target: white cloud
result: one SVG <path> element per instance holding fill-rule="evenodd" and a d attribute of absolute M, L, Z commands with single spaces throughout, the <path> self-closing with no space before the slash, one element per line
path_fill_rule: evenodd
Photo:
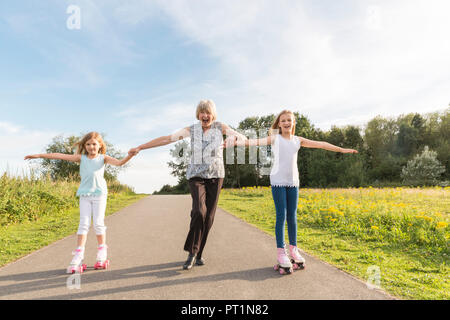
<path fill-rule="evenodd" d="M 58 47 L 38 46 L 38 50 L 50 60 L 63 61 L 68 68 L 62 79 L 40 80 L 32 85 L 74 87 L 76 82 L 80 85 L 103 85 L 109 81 L 105 66 L 140 62 L 139 43 L 133 43 L 127 35 L 130 28 L 137 28 L 157 17 L 178 31 L 186 45 L 198 46 L 219 61 L 219 66 L 212 66 L 217 77 L 205 79 L 203 83 L 160 83 L 164 90 L 153 90 L 151 100 L 145 92 L 139 92 L 139 102 L 124 106 L 114 115 L 122 120 L 128 143 L 133 143 L 137 136 L 146 136 L 141 143 L 163 134 L 169 134 L 196 121 L 194 116 L 195 106 L 200 98 L 212 98 L 216 103 L 220 120 L 234 126 L 245 117 L 279 112 L 283 106 L 306 114 L 316 126 L 326 129 L 333 124 L 361 124 L 379 114 L 387 116 L 410 112 L 428 112 L 446 107 L 450 101 L 450 43 L 448 36 L 450 21 L 447 16 L 450 6 L 447 0 L 398 0 L 394 1 L 382 0 L 367 2 L 347 1 L 338 6 L 328 2 L 255 0 L 218 2 L 191 0 L 151 1 L 137 0 L 131 4 L 116 0 L 79 0 L 75 2 L 82 8 L 82 31 L 85 42 L 65 39 L 66 32 L 50 35 Z M 168 149 L 158 148 L 134 159 L 132 167 L 123 174 L 124 181 L 132 181 L 138 191 L 150 192 L 175 179 L 170 175 L 166 163 L 169 159 Z M 21 163 L 25 153 L 40 152 L 55 134 L 48 132 L 31 132 L 16 124 L 0 122 L 1 163 Z M 7 22 L 16 33 L 28 34 L 28 30 L 34 30 L 33 36 L 41 30 L 34 25 L 43 23 L 37 15 L 33 21 L 23 14 L 10 17 Z M 63 3 L 54 1 L 60 8 L 73 2 L 68 0 Z M 125 93 L 122 101 L 133 101 L 133 97 Z M 142 176 L 150 177 L 145 182 Z M 44 20 L 51 25 L 51 19 Z"/>
<path fill-rule="evenodd" d="M 422 0 L 408 1 L 377 1 L 373 3 L 352 3 L 352 8 L 336 12 L 336 16 L 319 10 L 314 11 L 308 10 L 308 1 L 244 1 L 212 2 L 179 0 L 159 3 L 173 21 L 176 29 L 192 41 L 202 45 L 222 62 L 222 79 L 236 83 L 224 90 L 235 94 L 221 97 L 222 108 L 233 111 L 226 115 L 229 120 L 233 114 L 236 122 L 246 116 L 276 113 L 283 106 L 300 111 L 308 116 L 320 127 L 325 127 L 336 118 L 351 124 L 355 118 L 368 120 L 378 114 L 388 116 L 394 113 L 425 112 L 444 108 L 449 102 L 450 41 L 447 34 L 450 29 L 450 20 L 446 17 L 450 4 L 443 0 L 430 2 Z M 223 87 L 216 86 L 211 93 L 224 91 Z"/>
<path fill-rule="evenodd" d="M 0 122 L 0 133 L 13 134 L 18 133 L 21 129 L 21 127 L 11 123 L 5 122 Z"/>
<path fill-rule="evenodd" d="M 157 131 L 160 135 L 168 135 L 180 129 L 184 126 L 190 126 L 195 120 L 195 107 L 191 104 L 177 103 L 166 105 L 161 105 L 160 102 L 156 102 L 153 100 L 146 100 L 121 108 L 121 110 L 114 115 L 123 119 L 126 130 L 129 131 L 140 134 L 156 134 Z"/>
<path fill-rule="evenodd" d="M 164 184 L 177 185 L 177 179 L 171 175 L 168 167 L 167 162 L 173 160 L 170 156 L 169 151 L 171 147 L 168 146 L 155 149 L 152 149 L 141 151 L 137 156 L 130 160 L 130 167 L 119 174 L 118 178 L 120 182 L 134 187 L 135 192 L 140 193 L 151 193 L 160 189 Z"/>
<path fill-rule="evenodd" d="M 7 171 L 9 173 L 13 175 L 20 175 L 28 173 L 30 169 L 36 168 L 35 162 L 25 161 L 24 157 L 29 154 L 41 153 L 45 152 L 45 147 L 50 143 L 52 138 L 58 134 L 50 131 L 41 131 L 27 130 L 22 126 L 12 123 L 0 122 L 0 144 L 1 148 L 0 165 L 0 173 Z"/>

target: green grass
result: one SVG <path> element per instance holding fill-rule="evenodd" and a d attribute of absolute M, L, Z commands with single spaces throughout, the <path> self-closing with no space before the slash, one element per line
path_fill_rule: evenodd
<path fill-rule="evenodd" d="M 365 189 L 345 189 L 325 190 L 301 189 L 299 197 L 298 218 L 298 244 L 301 249 L 365 281 L 369 278 L 368 268 L 372 266 L 379 267 L 381 272 L 381 287 L 392 295 L 405 299 L 450 299 L 449 262 L 449 224 L 450 190 L 437 188 L 419 189 L 379 189 L 367 188 Z M 270 188 L 246 188 L 242 190 L 229 189 L 222 192 L 219 202 L 219 206 L 247 222 L 274 236 L 275 220 L 275 211 Z"/>
<path fill-rule="evenodd" d="M 75 195 L 79 183 L 70 181 L 52 182 L 44 179 L 12 178 L 5 175 L 0 178 L 0 267 L 67 236 L 76 233 L 79 222 L 79 216 L 78 199 Z M 108 185 L 109 192 L 106 212 L 107 216 L 133 203 L 148 195 L 136 194 L 127 187 L 116 183 Z"/>

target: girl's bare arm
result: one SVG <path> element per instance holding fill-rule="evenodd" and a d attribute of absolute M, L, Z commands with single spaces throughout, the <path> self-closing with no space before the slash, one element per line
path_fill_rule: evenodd
<path fill-rule="evenodd" d="M 358 153 L 358 151 L 353 149 L 348 149 L 339 147 L 323 141 L 317 141 L 311 140 L 301 137 L 299 137 L 301 144 L 302 147 L 311 148 L 317 148 L 326 150 L 331 151 L 345 153 Z"/>
<path fill-rule="evenodd" d="M 222 133 L 226 135 L 227 137 L 223 144 L 225 148 L 233 146 L 235 146 L 237 142 L 241 143 L 242 146 L 247 140 L 248 142 L 248 138 L 244 135 L 234 130 L 226 124 L 222 123 Z"/>
<path fill-rule="evenodd" d="M 128 154 L 126 157 L 120 160 L 113 157 L 112 157 L 105 155 L 105 164 L 108 164 L 116 166 L 121 166 L 128 162 L 133 156 L 133 155 Z"/>
<path fill-rule="evenodd" d="M 239 139 L 235 141 L 231 141 L 231 143 L 227 144 L 224 141 L 224 147 L 241 146 L 246 146 L 244 147 L 253 146 L 263 146 L 272 144 L 272 137 L 270 136 L 266 136 L 268 137 L 257 139 L 251 139 L 241 140 Z"/>
<path fill-rule="evenodd" d="M 79 154 L 74 155 L 58 153 L 47 153 L 45 154 L 39 154 L 29 155 L 25 156 L 24 160 L 31 159 L 35 159 L 39 158 L 52 159 L 69 161 L 74 162 L 80 162 L 81 160 L 81 155 Z"/>

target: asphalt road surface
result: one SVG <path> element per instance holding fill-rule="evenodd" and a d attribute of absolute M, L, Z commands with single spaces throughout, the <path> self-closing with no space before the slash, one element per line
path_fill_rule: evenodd
<path fill-rule="evenodd" d="M 302 252 L 306 260 L 306 268 L 284 276 L 273 270 L 276 259 L 276 243 L 273 237 L 242 221 L 219 208 L 203 254 L 206 264 L 187 271 L 181 268 L 188 254 L 182 250 L 190 221 L 191 195 L 148 196 L 106 218 L 108 251 L 111 267 L 107 270 L 93 270 L 96 254 L 96 240 L 92 226 L 89 233 L 84 262 L 88 265 L 88 269 L 80 275 L 67 275 L 65 270 L 72 258 L 71 253 L 77 244 L 75 234 L 58 241 L 0 269 L 0 299 L 168 299 L 183 300 L 252 299 L 285 300 L 320 299 L 373 300 L 394 298 L 381 290 L 370 288 L 365 282 L 311 256 Z"/>

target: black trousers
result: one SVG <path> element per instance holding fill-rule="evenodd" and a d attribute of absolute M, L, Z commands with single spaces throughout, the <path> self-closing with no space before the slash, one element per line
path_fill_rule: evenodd
<path fill-rule="evenodd" d="M 197 177 L 189 179 L 189 185 L 192 198 L 192 204 L 190 228 L 186 240 L 184 247 L 184 250 L 189 252 L 191 254 L 196 254 L 199 259 L 202 255 L 208 235 L 213 223 L 219 196 L 223 183 L 224 178 L 219 178 L 205 179 Z"/>

